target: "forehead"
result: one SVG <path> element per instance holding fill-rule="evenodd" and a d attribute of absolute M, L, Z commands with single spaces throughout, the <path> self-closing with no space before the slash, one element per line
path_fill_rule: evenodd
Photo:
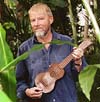
<path fill-rule="evenodd" d="M 38 7 L 36 8 L 32 8 L 29 12 L 29 16 L 33 16 L 31 17 L 38 16 L 48 16 L 48 14 L 45 8 L 41 8 L 40 6 L 40 8 Z"/>
<path fill-rule="evenodd" d="M 47 17 L 49 15 L 47 13 L 41 10 L 35 10 L 37 11 L 32 11 L 29 15 L 30 19 L 41 17 Z"/>
<path fill-rule="evenodd" d="M 32 10 L 29 14 L 29 15 L 34 14 L 34 15 L 39 14 L 40 15 L 45 14 L 46 15 L 47 14 L 46 10 L 42 9 L 34 9 L 36 10 Z"/>

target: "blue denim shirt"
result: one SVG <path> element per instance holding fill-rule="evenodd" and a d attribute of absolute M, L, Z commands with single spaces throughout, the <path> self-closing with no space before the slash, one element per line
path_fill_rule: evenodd
<path fill-rule="evenodd" d="M 51 44 L 48 50 L 44 48 L 40 50 L 32 52 L 28 57 L 28 58 L 22 61 L 21 61 L 17 64 L 16 71 L 17 89 L 17 97 L 25 100 L 32 99 L 28 97 L 27 97 L 24 92 L 26 88 L 29 88 L 35 86 L 35 84 L 34 80 L 37 74 L 41 72 L 47 71 L 50 65 L 53 63 L 61 62 L 64 58 L 70 54 L 72 50 L 72 46 L 67 44 Z M 75 79 L 76 77 L 77 79 L 78 73 L 74 67 L 73 61 L 72 61 L 64 68 L 65 72 L 64 76 L 61 79 L 57 80 L 54 89 L 49 93 L 44 93 L 41 98 L 41 102 L 75 102 L 79 101 L 77 99 L 76 87 L 74 78 Z M 18 56 L 31 49 L 35 44 L 39 44 L 35 39 L 35 37 L 33 36 L 22 44 L 21 45 L 18 50 Z M 72 39 L 67 36 L 53 32 L 53 39 L 58 39 L 64 41 L 72 41 Z M 83 58 L 82 67 L 82 69 L 85 65 L 86 67 L 86 63 L 84 59 Z M 28 102 L 27 100 L 26 102 Z"/>

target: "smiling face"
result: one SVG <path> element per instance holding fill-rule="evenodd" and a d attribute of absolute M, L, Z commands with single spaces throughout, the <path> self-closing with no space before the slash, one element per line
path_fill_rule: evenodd
<path fill-rule="evenodd" d="M 51 12 L 49 10 L 51 9 L 48 10 L 47 6 L 45 5 L 37 5 L 35 6 L 34 6 L 30 9 L 29 14 L 30 21 L 32 28 L 33 31 L 37 37 L 42 36 L 44 36 L 50 32 L 51 32 L 51 25 L 53 22 L 53 17 Z"/>

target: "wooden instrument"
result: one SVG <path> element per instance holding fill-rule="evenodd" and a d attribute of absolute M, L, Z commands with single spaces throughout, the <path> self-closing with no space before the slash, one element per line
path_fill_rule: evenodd
<path fill-rule="evenodd" d="M 43 93 L 47 93 L 51 92 L 54 88 L 56 81 L 57 80 L 63 77 L 64 73 L 64 68 L 73 58 L 72 53 L 71 53 L 63 60 L 61 60 L 63 61 L 59 63 L 55 63 L 51 64 L 51 65 L 48 69 L 48 71 L 40 73 L 36 76 L 35 81 L 36 86 L 42 88 L 43 89 Z M 79 45 L 78 49 L 79 48 L 80 48 L 84 50 L 86 48 L 93 43 L 89 40 L 91 39 L 88 39 L 84 41 Z"/>

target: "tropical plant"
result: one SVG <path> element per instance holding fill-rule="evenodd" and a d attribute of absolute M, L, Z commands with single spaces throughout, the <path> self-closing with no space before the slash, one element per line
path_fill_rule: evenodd
<path fill-rule="evenodd" d="M 91 9 L 89 4 L 88 4 L 87 0 L 49 0 L 50 1 L 44 0 L 18 0 L 20 2 L 15 2 L 16 0 L 1 0 L 0 3 L 0 21 L 2 24 L 3 25 L 0 24 L 0 44 L 1 46 L 0 55 L 2 59 L 1 61 L 0 59 L 0 100 L 2 100 L 2 102 L 16 102 L 16 91 L 15 86 L 16 88 L 15 71 L 15 65 L 20 61 L 26 58 L 31 52 L 32 51 L 41 49 L 44 46 L 42 45 L 36 46 L 30 51 L 23 54 L 23 55 L 16 58 L 16 50 L 20 44 L 21 43 L 29 37 L 31 36 L 31 31 L 28 18 L 27 12 L 30 7 L 33 3 L 40 2 L 44 2 L 48 4 L 52 9 L 53 13 L 54 11 L 55 21 L 56 23 L 53 24 L 54 29 L 59 32 L 68 33 L 70 37 L 71 36 L 78 42 L 82 41 L 83 37 L 82 36 L 80 37 L 81 34 L 79 34 L 75 31 L 77 26 L 77 22 L 76 18 L 77 18 L 76 12 L 76 8 L 78 4 L 82 4 L 83 1 L 83 3 L 85 8 L 88 13 L 88 14 L 91 19 L 92 24 L 94 29 L 91 29 L 95 31 L 96 32 L 91 35 L 93 35 L 92 38 L 90 33 L 89 36 L 89 37 L 93 39 L 94 45 L 93 47 L 92 45 L 92 51 L 93 51 L 91 55 L 94 55 L 94 57 L 92 57 L 92 60 L 89 59 L 90 55 L 87 56 L 88 61 L 91 65 L 88 66 L 80 73 L 79 78 L 79 82 L 83 92 L 86 96 L 92 102 L 91 97 L 91 91 L 95 80 L 94 79 L 100 67 L 100 61 L 95 58 L 98 58 L 99 60 L 99 56 L 95 56 L 96 54 L 100 55 L 100 48 L 97 47 L 100 47 L 100 32 L 99 28 L 100 22 L 100 11 L 97 9 L 99 9 L 100 5 L 99 0 L 93 0 L 95 5 L 99 5 L 98 8 L 96 6 L 94 7 L 96 18 L 95 17 Z M 100 86 L 96 89 L 100 90 Z M 96 59 L 94 63 L 93 60 L 93 59 Z M 72 35 L 72 32 L 74 32 L 74 35 Z M 7 43 L 9 43 L 10 47 L 9 47 Z M 59 42 L 55 41 L 58 43 L 62 43 L 58 41 Z M 70 3 L 70 6 L 67 5 Z M 1 13 L 1 12 L 3 12 L 2 16 Z M 4 26 L 5 30 L 3 29 Z M 64 12 L 61 11 L 64 10 Z M 17 8 L 16 6 L 17 4 Z M 73 16 L 74 14 L 74 18 Z M 70 18 L 70 22 L 69 20 Z M 6 29 L 6 33 L 5 31 Z M 22 37 L 23 35 L 23 39 Z M 6 39 L 7 36 L 7 40 Z M 10 49 L 11 47 L 11 51 Z M 14 54 L 14 58 L 13 56 Z"/>
<path fill-rule="evenodd" d="M 87 98 L 90 100 L 90 93 L 92 88 L 93 82 L 94 84 L 94 79 L 98 68 L 100 68 L 100 63 L 98 64 L 91 65 L 87 66 L 83 71 L 82 70 L 79 76 L 79 81 L 82 89 Z M 100 44 L 100 30 L 98 24 L 94 15 L 91 9 L 88 1 L 86 0 L 82 0 L 85 6 L 85 8 L 86 8 L 89 15 L 93 24 L 95 31 L 96 36 Z"/>
<path fill-rule="evenodd" d="M 9 99 L 10 97 L 14 102 L 16 98 L 14 97 L 16 97 L 15 92 L 15 81 L 14 68 L 11 69 L 13 70 L 8 70 L 2 73 L 0 73 L 0 83 L 1 87 L 0 90 L 1 94 L 5 97 L 7 94 L 8 96 L 9 97 L 8 100 L 11 100 Z M 6 41 L 6 33 L 1 24 L 0 25 L 0 47 L 1 45 L 0 54 L 1 58 L 0 63 L 0 70 L 5 66 L 11 61 L 13 60 L 13 56 L 9 46 L 8 45 Z M 4 102 L 5 102 L 6 99 L 7 101 L 7 98 L 2 98 L 2 96 L 0 96 L 0 99 Z"/>

